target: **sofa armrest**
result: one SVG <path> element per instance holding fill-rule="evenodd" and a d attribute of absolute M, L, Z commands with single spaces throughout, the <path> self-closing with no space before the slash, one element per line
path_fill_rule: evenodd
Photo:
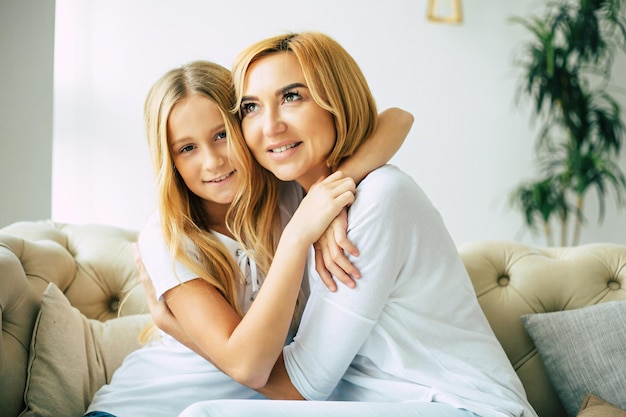
<path fill-rule="evenodd" d="M 479 302 L 496 336 L 502 345 L 525 388 L 530 402 L 540 416 L 565 417 L 565 411 L 550 381 L 544 365 L 531 338 L 523 327 L 520 317 L 525 314 L 541 313 L 576 309 L 608 301 L 626 300 L 626 246 L 606 243 L 589 244 L 573 247 L 536 248 L 507 241 L 480 241 L 466 243 L 459 246 L 459 251 L 475 288 Z"/>
<path fill-rule="evenodd" d="M 42 296 L 49 283 L 54 283 L 65 295 L 72 305 L 88 318 L 103 321 L 122 315 L 149 313 L 147 305 L 134 263 L 132 247 L 138 232 L 105 225 L 73 225 L 44 221 L 15 223 L 0 230 L 0 310 L 2 314 L 2 334 L 0 340 L 0 408 L 7 417 L 17 416 L 24 408 L 24 393 L 33 327 L 39 311 Z"/>

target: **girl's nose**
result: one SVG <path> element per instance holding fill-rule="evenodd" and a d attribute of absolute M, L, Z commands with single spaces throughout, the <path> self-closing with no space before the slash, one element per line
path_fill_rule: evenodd
<path fill-rule="evenodd" d="M 220 167 L 224 164 L 224 157 L 220 153 L 212 151 L 211 149 L 207 149 L 203 158 L 203 168 L 206 170 L 213 170 Z"/>

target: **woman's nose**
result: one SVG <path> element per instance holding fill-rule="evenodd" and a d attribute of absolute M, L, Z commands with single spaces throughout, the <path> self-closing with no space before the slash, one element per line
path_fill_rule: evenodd
<path fill-rule="evenodd" d="M 263 132 L 265 136 L 274 136 L 281 133 L 286 129 L 286 125 L 282 119 L 281 115 L 279 110 L 271 108 L 265 111 L 263 128 Z"/>

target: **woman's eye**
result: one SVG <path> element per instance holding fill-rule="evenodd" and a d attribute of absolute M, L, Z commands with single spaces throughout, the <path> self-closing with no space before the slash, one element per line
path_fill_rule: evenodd
<path fill-rule="evenodd" d="M 300 94 L 297 92 L 288 92 L 284 94 L 283 98 L 285 102 L 290 102 L 298 100 L 301 98 Z"/>
<path fill-rule="evenodd" d="M 218 141 L 223 140 L 227 138 L 227 134 L 226 131 L 221 131 L 223 132 L 220 132 L 216 135 L 215 140 Z"/>
<path fill-rule="evenodd" d="M 254 103 L 244 103 L 241 105 L 241 109 L 244 116 L 250 113 L 258 110 L 258 106 Z"/>

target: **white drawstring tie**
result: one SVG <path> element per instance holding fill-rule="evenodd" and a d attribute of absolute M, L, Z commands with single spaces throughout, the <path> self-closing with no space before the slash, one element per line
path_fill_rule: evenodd
<path fill-rule="evenodd" d="M 247 252 L 243 250 L 239 249 L 236 252 L 240 269 L 244 274 L 247 277 L 249 271 L 250 279 L 252 287 L 252 294 L 256 294 L 260 289 L 260 285 L 258 281 L 257 269 L 256 264 L 252 258 L 248 256 Z"/>

